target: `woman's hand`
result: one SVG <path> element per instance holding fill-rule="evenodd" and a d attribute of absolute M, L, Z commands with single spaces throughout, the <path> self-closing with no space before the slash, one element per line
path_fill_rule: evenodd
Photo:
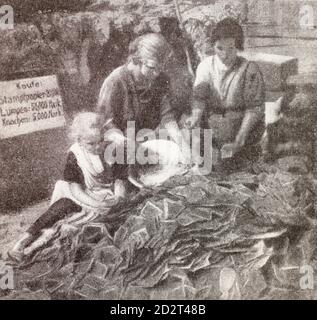
<path fill-rule="evenodd" d="M 201 118 L 200 114 L 196 113 L 193 112 L 191 115 L 185 115 L 185 117 L 182 117 L 181 121 L 182 127 L 188 129 L 192 129 L 198 126 L 200 122 Z"/>
<path fill-rule="evenodd" d="M 242 121 L 242 123 L 234 143 L 235 147 L 234 148 L 234 154 L 241 151 L 242 149 L 245 145 L 248 137 L 256 125 L 261 119 L 263 114 L 263 110 L 262 106 L 260 106 L 249 110 L 247 110 Z"/>
<path fill-rule="evenodd" d="M 235 140 L 233 148 L 233 155 L 234 155 L 241 151 L 242 149 L 245 145 L 245 137 L 242 135 L 240 135 L 238 134 Z"/>
<path fill-rule="evenodd" d="M 192 156 L 191 149 L 189 145 L 189 144 L 184 141 L 182 146 L 181 147 L 182 156 L 181 163 L 183 163 L 185 165 L 190 165 L 192 162 Z"/>
<path fill-rule="evenodd" d="M 115 181 L 114 190 L 115 198 L 117 202 L 118 202 L 126 197 L 126 187 L 124 181 L 120 179 L 118 179 Z"/>

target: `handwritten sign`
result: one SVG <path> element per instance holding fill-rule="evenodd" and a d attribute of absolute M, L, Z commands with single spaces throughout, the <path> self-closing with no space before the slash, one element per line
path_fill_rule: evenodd
<path fill-rule="evenodd" d="M 60 92 L 56 76 L 52 75 L 35 78 L 23 79 L 10 81 L 0 82 L 0 139 L 12 137 L 33 132 L 65 126 L 65 119 L 63 111 L 63 106 Z"/>

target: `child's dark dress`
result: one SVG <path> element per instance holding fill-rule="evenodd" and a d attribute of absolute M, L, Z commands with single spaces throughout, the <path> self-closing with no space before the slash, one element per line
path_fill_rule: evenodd
<path fill-rule="evenodd" d="M 28 230 L 29 233 L 34 236 L 39 236 L 43 229 L 52 227 L 57 222 L 76 212 L 81 212 L 83 208 L 80 204 L 69 197 L 60 196 L 56 201 L 51 201 L 53 202 L 47 211 L 34 222 Z M 84 172 L 80 166 L 75 154 L 70 150 L 68 154 L 63 174 L 63 183 L 75 183 L 81 185 L 83 190 L 87 189 Z M 114 169 L 107 164 L 101 156 L 100 159 L 104 169 L 98 176 L 98 180 L 102 182 L 108 188 L 113 191 L 113 187 L 115 179 Z"/>

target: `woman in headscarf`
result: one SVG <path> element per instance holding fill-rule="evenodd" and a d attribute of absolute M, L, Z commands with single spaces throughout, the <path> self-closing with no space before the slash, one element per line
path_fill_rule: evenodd
<path fill-rule="evenodd" d="M 226 18 L 218 23 L 211 33 L 211 41 L 214 48 L 214 55 L 205 58 L 198 67 L 193 92 L 192 114 L 187 120 L 187 125 L 192 128 L 199 125 L 213 129 L 213 147 L 225 150 L 224 158 L 232 156 L 230 163 L 236 165 L 245 160 L 254 160 L 258 154 L 260 149 L 258 145 L 264 130 L 264 115 L 265 87 L 262 75 L 257 64 L 249 61 L 237 54 L 244 49 L 244 34 L 241 26 L 233 18 Z"/>

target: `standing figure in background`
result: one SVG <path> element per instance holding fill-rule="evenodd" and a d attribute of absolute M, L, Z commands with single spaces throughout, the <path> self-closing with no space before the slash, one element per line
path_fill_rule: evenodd
<path fill-rule="evenodd" d="M 91 77 L 89 81 L 89 96 L 91 105 L 96 105 L 100 89 L 104 80 L 113 70 L 121 65 L 127 59 L 129 43 L 133 37 L 133 31 L 124 29 L 120 30 L 111 23 L 109 25 L 109 34 L 107 39 L 102 38 L 102 33 L 97 34 L 94 41 L 91 44 L 88 51 L 87 60 L 87 64 L 90 70 Z"/>
<path fill-rule="evenodd" d="M 171 46 L 173 53 L 166 66 L 166 71 L 170 78 L 171 82 L 171 103 L 175 111 L 176 120 L 180 121 L 182 116 L 190 113 L 191 107 L 191 102 L 192 88 L 194 80 L 194 71 L 196 70 L 198 63 L 198 58 L 194 50 L 192 43 L 181 28 L 177 18 L 173 17 L 161 17 L 159 19 L 160 29 L 162 34 Z M 179 125 L 182 126 L 182 120 Z"/>

